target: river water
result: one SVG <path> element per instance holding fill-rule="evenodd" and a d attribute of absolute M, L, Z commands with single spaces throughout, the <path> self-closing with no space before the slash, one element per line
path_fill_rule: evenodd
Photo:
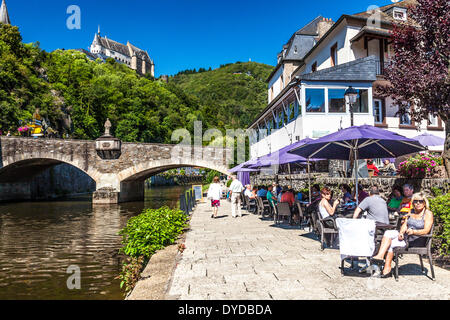
<path fill-rule="evenodd" d="M 141 213 L 144 208 L 158 208 L 165 205 L 175 208 L 180 195 L 187 187 L 182 186 L 147 188 L 145 202 L 136 202 L 104 207 L 93 207 L 89 196 L 66 201 L 50 202 L 32 202 L 0 204 L 0 300 L 17 299 L 124 299 L 123 293 L 119 287 L 120 281 L 113 279 L 120 273 L 121 263 L 118 251 L 121 246 L 121 237 L 116 234 L 126 225 L 128 219 Z M 69 266 L 79 267 L 81 276 L 81 290 L 68 290 L 67 281 L 72 274 L 67 273 Z"/>

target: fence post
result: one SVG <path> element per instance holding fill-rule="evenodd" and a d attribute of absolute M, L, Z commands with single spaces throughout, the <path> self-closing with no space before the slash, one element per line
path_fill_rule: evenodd
<path fill-rule="evenodd" d="M 193 199 L 192 190 L 190 190 L 189 192 L 189 196 L 190 204 L 189 202 L 190 206 L 190 210 L 193 211 L 194 207 L 194 203 Z"/>
<path fill-rule="evenodd" d="M 185 194 L 181 194 L 180 197 L 180 210 L 182 211 L 187 215 L 189 215 L 189 211 L 186 203 L 186 198 Z"/>

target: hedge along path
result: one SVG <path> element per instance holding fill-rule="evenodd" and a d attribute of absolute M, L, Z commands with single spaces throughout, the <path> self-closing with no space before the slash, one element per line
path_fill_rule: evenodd
<path fill-rule="evenodd" d="M 121 252 L 125 253 L 129 257 L 133 259 L 140 258 L 150 259 L 157 251 L 163 249 L 167 246 L 175 243 L 179 236 L 187 226 L 188 217 L 183 212 L 178 209 L 174 210 L 167 207 L 163 207 L 159 209 L 148 209 L 138 216 L 131 218 L 128 222 L 125 228 L 121 230 L 119 234 L 123 236 Z M 139 276 L 141 263 L 132 262 L 128 265 L 124 264 L 122 271 L 119 277 L 122 281 L 121 284 L 127 291 L 132 289 L 138 280 Z"/>

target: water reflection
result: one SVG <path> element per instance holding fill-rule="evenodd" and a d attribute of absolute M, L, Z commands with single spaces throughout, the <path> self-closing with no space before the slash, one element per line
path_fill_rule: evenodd
<path fill-rule="evenodd" d="M 124 299 L 119 287 L 119 281 L 114 279 L 120 270 L 120 260 L 117 254 L 121 239 L 117 234 L 120 229 L 124 227 L 129 218 L 138 214 L 145 208 L 157 208 L 164 205 L 175 207 L 180 194 L 187 187 L 161 187 L 147 190 L 145 202 L 128 203 L 109 207 L 92 207 L 91 199 L 87 197 L 61 202 L 34 202 L 7 204 L 0 204 L 0 299 Z M 69 276 L 66 271 L 70 265 L 78 265 L 81 270 L 81 290 L 67 290 L 66 282 Z"/>

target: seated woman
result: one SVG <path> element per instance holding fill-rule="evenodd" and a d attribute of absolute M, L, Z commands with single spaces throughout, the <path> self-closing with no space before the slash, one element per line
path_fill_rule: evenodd
<path fill-rule="evenodd" d="M 332 207 L 330 204 L 331 198 L 331 191 L 328 187 L 324 187 L 321 192 L 322 199 L 319 204 L 318 208 L 322 219 L 325 219 L 331 217 L 336 213 L 336 209 L 339 204 L 339 200 L 335 200 Z M 334 226 L 332 222 L 330 221 L 324 221 L 325 225 L 328 227 L 333 228 Z"/>
<path fill-rule="evenodd" d="M 281 202 L 286 202 L 290 204 L 288 205 L 292 208 L 295 202 L 295 198 L 294 194 L 292 190 L 288 188 L 284 188 L 283 191 L 280 201 Z"/>
<path fill-rule="evenodd" d="M 341 184 L 341 190 L 343 194 L 343 199 L 344 203 L 347 203 L 352 201 L 351 189 L 347 184 L 343 184 L 342 186 Z"/>
<path fill-rule="evenodd" d="M 388 210 L 392 212 L 395 212 L 399 210 L 401 204 L 403 199 L 402 192 L 402 188 L 398 186 L 394 186 L 393 188 L 392 195 L 388 204 Z"/>
<path fill-rule="evenodd" d="M 421 247 L 426 244 L 427 238 L 419 237 L 418 236 L 426 235 L 430 233 L 433 223 L 433 214 L 429 209 L 429 202 L 423 193 L 417 193 L 412 196 L 412 201 L 414 208 L 407 217 L 400 230 L 400 232 L 396 230 L 389 230 L 385 232 L 378 254 L 371 258 L 376 262 L 382 261 L 386 254 L 385 266 L 381 278 L 385 278 L 392 277 L 392 271 L 391 264 L 394 256 L 393 249 L 394 247 L 406 247 L 405 237 L 405 233 L 408 237 L 409 247 Z"/>
<path fill-rule="evenodd" d="M 254 187 L 252 191 L 252 197 L 249 199 L 256 199 L 257 197 L 258 188 L 256 187 Z"/>

